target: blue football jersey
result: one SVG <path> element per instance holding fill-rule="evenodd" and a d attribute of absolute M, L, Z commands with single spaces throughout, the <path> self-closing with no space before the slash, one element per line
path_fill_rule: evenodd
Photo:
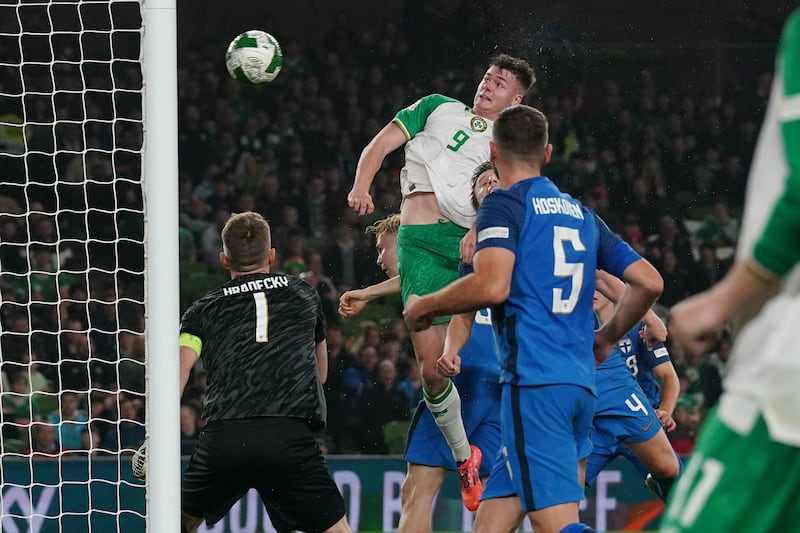
<path fill-rule="evenodd" d="M 617 346 L 609 355 L 596 369 L 596 373 L 597 391 L 598 397 L 602 397 L 604 393 L 616 389 L 629 387 L 633 384 L 634 379 L 628 371 L 626 367 L 626 363 Z"/>
<path fill-rule="evenodd" d="M 572 384 L 585 387 L 595 392 L 595 364 L 593 354 L 593 296 L 596 267 L 620 277 L 625 269 L 640 258 L 626 243 L 613 234 L 597 216 L 572 197 L 563 193 L 546 177 L 535 177 L 520 182 L 506 190 L 494 190 L 481 204 L 477 222 L 477 253 L 488 247 L 501 247 L 516 254 L 509 298 L 501 306 L 502 314 L 494 319 L 499 335 L 503 382 L 523 386 L 554 384 Z"/>
<path fill-rule="evenodd" d="M 500 370 L 498 345 L 492 323 L 491 313 L 489 309 L 484 309 L 476 312 L 469 339 L 460 352 L 461 362 L 461 372 L 452 379 L 455 384 L 460 390 L 460 384 L 482 381 L 498 383 L 500 379 Z"/>
<path fill-rule="evenodd" d="M 652 406 L 659 406 L 661 398 L 659 385 L 653 371 L 655 367 L 671 361 L 667 348 L 661 343 L 654 345 L 652 350 L 648 350 L 646 343 L 640 336 L 640 332 L 645 325 L 642 321 L 618 342 L 616 349 L 623 361 L 646 395 Z"/>

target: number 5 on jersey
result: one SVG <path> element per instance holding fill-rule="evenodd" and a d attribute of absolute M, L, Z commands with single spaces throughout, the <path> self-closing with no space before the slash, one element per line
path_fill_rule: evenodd
<path fill-rule="evenodd" d="M 264 343 L 268 342 L 268 327 L 269 323 L 268 310 L 268 304 L 266 294 L 262 292 L 254 292 L 253 295 L 255 303 L 255 312 L 256 316 L 255 325 L 255 340 L 259 343 Z"/>
<path fill-rule="evenodd" d="M 571 281 L 570 295 L 567 299 L 563 299 L 563 288 L 553 288 L 552 312 L 556 314 L 569 314 L 575 309 L 583 283 L 584 275 L 584 263 L 572 263 L 566 261 L 565 241 L 569 241 L 575 252 L 585 252 L 586 248 L 580 239 L 580 235 L 578 229 L 559 226 L 554 226 L 553 246 L 554 254 L 554 276 L 561 278 L 570 277 Z"/>

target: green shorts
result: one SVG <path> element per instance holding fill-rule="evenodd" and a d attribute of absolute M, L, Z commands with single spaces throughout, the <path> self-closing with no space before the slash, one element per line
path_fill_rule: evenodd
<path fill-rule="evenodd" d="M 402 298 L 404 305 L 411 293 L 421 296 L 437 291 L 459 278 L 460 251 L 459 245 L 467 230 L 451 222 L 421 225 L 401 225 L 398 232 L 397 246 Z M 450 316 L 434 318 L 433 324 L 449 323 Z"/>
<path fill-rule="evenodd" d="M 800 492 L 800 448 L 776 442 L 771 439 L 761 414 L 748 435 L 741 435 L 728 427 L 713 410 L 703 427 L 697 446 L 678 483 L 673 489 L 660 528 L 660 533 L 677 533 L 740 532 L 755 533 L 800 532 L 800 504 L 797 499 Z"/>

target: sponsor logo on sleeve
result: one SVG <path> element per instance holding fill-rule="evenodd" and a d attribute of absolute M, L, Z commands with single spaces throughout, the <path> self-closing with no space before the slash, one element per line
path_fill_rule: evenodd
<path fill-rule="evenodd" d="M 654 354 L 656 358 L 664 357 L 669 355 L 667 348 L 662 346 L 653 351 Z"/>
<path fill-rule="evenodd" d="M 509 227 L 489 227 L 482 230 L 478 233 L 477 240 L 479 243 L 484 241 L 488 239 L 497 238 L 503 238 L 501 239 L 509 238 Z"/>

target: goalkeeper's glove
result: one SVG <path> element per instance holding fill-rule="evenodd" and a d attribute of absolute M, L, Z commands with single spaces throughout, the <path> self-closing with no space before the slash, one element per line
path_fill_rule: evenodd
<path fill-rule="evenodd" d="M 133 455 L 131 459 L 131 466 L 134 476 L 140 480 L 145 481 L 146 479 L 147 459 L 146 455 L 147 449 L 147 441 L 142 443 L 142 444 Z"/>

